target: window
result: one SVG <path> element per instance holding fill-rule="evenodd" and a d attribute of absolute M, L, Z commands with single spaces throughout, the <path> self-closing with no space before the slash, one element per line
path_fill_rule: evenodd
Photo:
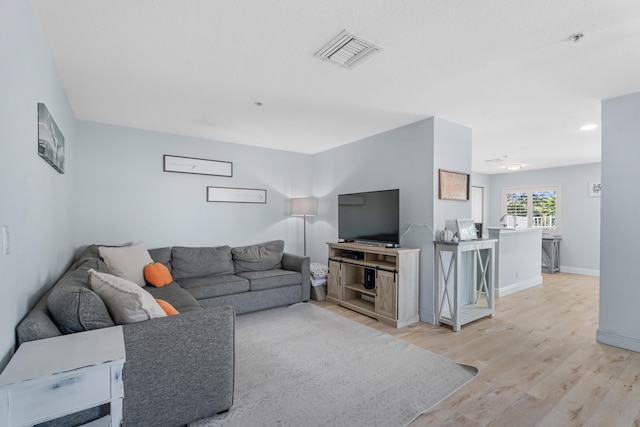
<path fill-rule="evenodd" d="M 503 189 L 503 203 L 501 223 L 509 227 L 532 228 L 542 228 L 545 230 L 552 230 L 557 233 L 560 229 L 561 219 L 561 210 L 560 197 L 561 193 L 559 185 L 522 188 L 507 188 Z"/>

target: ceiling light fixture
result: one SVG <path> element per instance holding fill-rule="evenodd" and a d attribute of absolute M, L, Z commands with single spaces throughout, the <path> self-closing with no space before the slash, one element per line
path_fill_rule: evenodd
<path fill-rule="evenodd" d="M 581 41 L 584 36 L 584 34 L 582 33 L 575 33 L 569 37 L 569 40 L 573 42 L 574 43 Z"/>
<path fill-rule="evenodd" d="M 325 46 L 316 52 L 314 56 L 327 61 L 332 62 L 343 67 L 351 69 L 382 49 L 371 42 L 344 30 L 330 42 Z"/>
<path fill-rule="evenodd" d="M 483 160 L 487 163 L 498 163 L 506 161 L 507 157 L 507 155 L 504 155 L 498 158 Z"/>
<path fill-rule="evenodd" d="M 509 164 L 503 167 L 509 171 L 515 171 L 521 169 L 523 165 L 521 164 Z"/>
<path fill-rule="evenodd" d="M 598 128 L 598 125 L 594 124 L 585 124 L 579 128 L 579 130 L 584 131 L 589 131 L 594 130 Z"/>

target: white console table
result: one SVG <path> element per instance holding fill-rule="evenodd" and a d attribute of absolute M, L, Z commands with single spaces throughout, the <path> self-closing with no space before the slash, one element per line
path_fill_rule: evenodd
<path fill-rule="evenodd" d="M 461 326 L 481 318 L 494 315 L 495 239 L 483 239 L 478 240 L 455 242 L 434 242 L 435 248 L 435 277 L 436 325 L 442 323 L 451 325 L 454 331 L 459 331 Z"/>
<path fill-rule="evenodd" d="M 122 368 L 125 361 L 125 350 L 121 326 L 112 327 L 23 343 L 18 349 L 0 377 L 0 425 L 12 426 L 29 426 L 104 404 L 110 403 L 110 416 L 89 424 L 120 427 L 122 419 L 123 388 L 122 377 Z"/>

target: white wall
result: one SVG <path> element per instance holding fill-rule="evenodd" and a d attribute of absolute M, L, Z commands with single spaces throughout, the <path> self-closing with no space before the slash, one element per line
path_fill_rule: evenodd
<path fill-rule="evenodd" d="M 78 171 L 81 178 L 76 183 L 76 206 L 75 215 L 78 247 L 92 243 L 107 244 L 124 244 L 134 241 L 143 241 L 147 247 L 178 246 L 244 245 L 275 239 L 285 239 L 285 251 L 302 254 L 302 219 L 288 215 L 288 201 L 290 197 L 307 196 L 311 187 L 312 157 L 308 155 L 174 135 L 80 121 L 77 126 L 78 150 Z M 163 172 L 163 158 L 165 154 L 233 162 L 233 177 L 225 177 Z M 267 204 L 229 203 L 206 202 L 206 186 L 267 189 Z"/>
<path fill-rule="evenodd" d="M 4 256 L 0 237 L 0 291 L 2 295 L 0 314 L 0 368 L 4 367 L 12 353 L 15 342 L 15 326 L 49 286 L 53 284 L 70 263 L 73 255 L 74 241 L 72 215 L 72 180 L 75 175 L 75 155 L 74 118 L 53 64 L 30 2 L 18 0 L 0 0 L 0 59 L 0 116 L 2 120 L 0 131 L 0 226 L 9 226 L 11 254 Z M 38 156 L 37 147 L 37 102 L 44 102 L 65 138 L 66 173 L 62 176 Z"/>
<path fill-rule="evenodd" d="M 602 177 L 603 187 L 602 198 L 600 300 L 600 320 L 596 338 L 600 342 L 640 352 L 640 312 L 638 305 L 640 298 L 639 274 L 640 252 L 638 245 L 640 238 L 640 228 L 637 224 L 640 207 L 640 197 L 638 197 L 638 184 L 640 180 L 640 170 L 637 163 L 640 158 L 640 92 L 603 101 L 602 106 Z"/>
<path fill-rule="evenodd" d="M 443 200 L 438 199 L 439 169 L 470 174 L 472 161 L 471 154 L 471 129 L 451 122 L 436 118 L 435 124 L 433 186 L 434 214 L 434 224 L 436 232 L 444 229 L 446 219 L 471 219 L 471 201 Z"/>
<path fill-rule="evenodd" d="M 591 275 L 600 275 L 600 205 L 601 199 L 589 197 L 588 193 L 589 181 L 596 181 L 601 179 L 600 163 L 589 164 L 546 169 L 498 174 L 490 176 L 489 208 L 486 225 L 491 226 L 500 226 L 502 189 L 508 187 L 522 187 L 559 184 L 562 188 L 562 222 L 560 250 L 560 267 L 562 272 Z"/>
<path fill-rule="evenodd" d="M 337 194 L 400 188 L 400 229 L 402 234 L 411 224 L 415 224 L 401 241 L 401 246 L 420 248 L 420 317 L 422 321 L 434 323 L 433 274 L 433 236 L 430 229 L 444 229 L 444 219 L 470 217 L 470 202 L 437 201 L 437 180 L 438 168 L 469 173 L 471 165 L 471 130 L 438 118 L 430 118 L 315 155 L 313 159 L 313 181 L 314 195 L 319 198 L 319 215 L 312 220 L 311 237 L 309 244 L 312 261 L 327 263 L 327 251 L 326 242 L 335 242 L 337 238 L 338 207 Z"/>

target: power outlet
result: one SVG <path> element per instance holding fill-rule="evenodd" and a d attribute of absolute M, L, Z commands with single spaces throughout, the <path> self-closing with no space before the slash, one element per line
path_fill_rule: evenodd
<path fill-rule="evenodd" d="M 3 253 L 5 256 L 10 254 L 11 253 L 10 244 L 10 236 L 9 227 L 5 224 L 2 228 L 3 248 Z"/>

